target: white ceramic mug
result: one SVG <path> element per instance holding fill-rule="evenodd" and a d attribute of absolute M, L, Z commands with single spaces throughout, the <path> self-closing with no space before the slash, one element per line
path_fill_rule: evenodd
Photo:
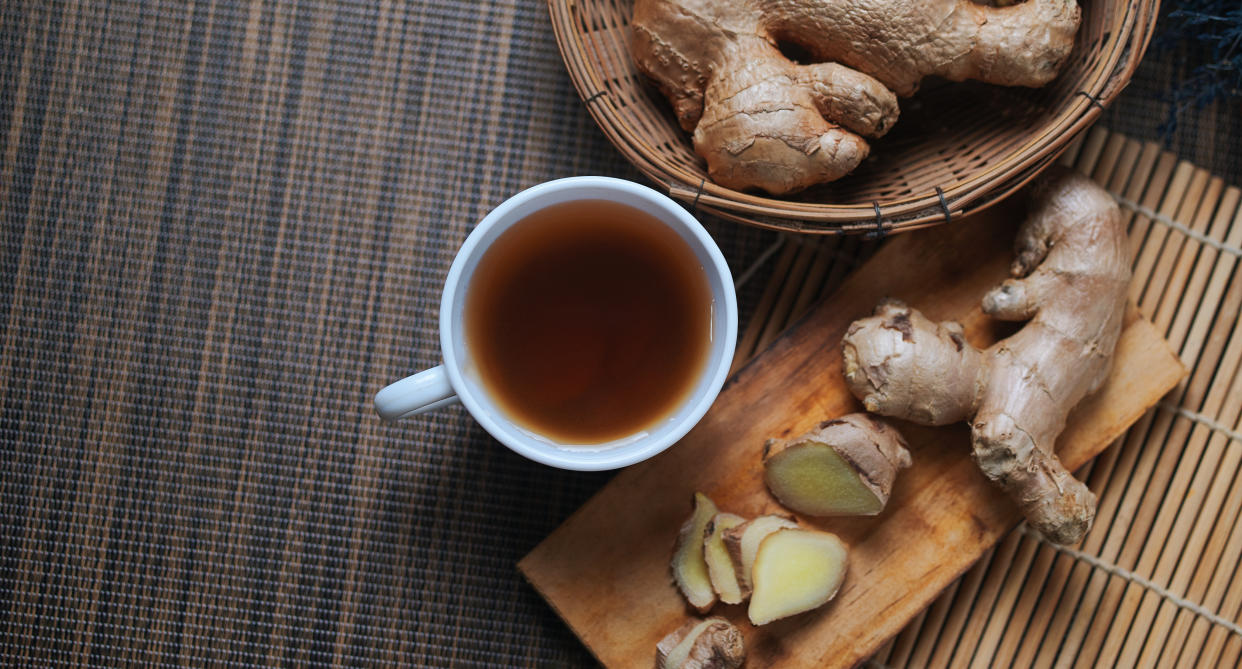
<path fill-rule="evenodd" d="M 460 402 L 488 433 L 517 453 L 544 464 L 571 470 L 608 470 L 626 466 L 659 454 L 687 433 L 705 414 L 725 382 L 735 349 L 738 323 L 735 291 L 730 271 L 718 247 L 698 222 L 678 204 L 654 190 L 632 182 L 606 177 L 573 177 L 540 184 L 511 197 L 487 215 L 469 235 L 451 265 L 441 301 L 439 326 L 443 364 L 408 377 L 381 389 L 374 398 L 378 415 L 389 421 L 412 416 Z M 611 442 L 586 446 L 560 444 L 531 432 L 509 420 L 477 376 L 463 331 L 466 296 L 478 261 L 494 241 L 515 223 L 549 206 L 575 200 L 607 200 L 627 205 L 649 214 L 676 232 L 688 245 L 701 264 L 712 295 L 712 338 L 706 362 L 692 390 L 669 416 L 653 427 Z"/>

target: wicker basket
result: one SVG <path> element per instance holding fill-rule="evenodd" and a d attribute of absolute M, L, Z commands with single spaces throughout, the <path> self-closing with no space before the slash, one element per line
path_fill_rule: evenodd
<path fill-rule="evenodd" d="M 737 191 L 713 184 L 666 101 L 637 71 L 627 49 L 632 0 L 548 0 L 552 23 L 560 50 L 574 84 L 594 118 L 614 145 L 648 177 L 663 185 L 672 197 L 709 213 L 740 222 L 776 229 L 825 234 L 864 232 L 882 234 L 934 225 L 989 206 L 1028 182 L 1098 116 L 1128 82 L 1150 40 L 1159 0 L 1082 0 L 1083 20 L 1071 60 L 1058 80 L 1041 89 L 1010 88 L 973 83 L 926 83 L 917 96 L 902 101 L 901 119 L 886 137 L 872 142 L 872 156 L 846 178 L 784 199 Z"/>

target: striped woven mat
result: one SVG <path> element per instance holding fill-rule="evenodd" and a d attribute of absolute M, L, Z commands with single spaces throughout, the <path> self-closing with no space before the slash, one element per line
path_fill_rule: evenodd
<path fill-rule="evenodd" d="M 32 2 L 0 3 L 0 547 L 0 666 L 231 666 L 309 664 L 439 666 L 590 665 L 589 655 L 517 574 L 514 564 L 608 477 L 556 471 L 527 461 L 492 441 L 459 407 L 388 427 L 377 420 L 369 402 L 382 384 L 438 362 L 437 305 L 450 260 L 477 219 L 511 194 L 541 181 L 584 173 L 639 178 L 598 132 L 578 99 L 560 61 L 544 10 L 535 3 L 249 2 Z M 731 263 L 750 264 L 772 235 L 748 228 L 711 223 Z"/>
<path fill-rule="evenodd" d="M 436 304 L 450 259 L 475 220 L 510 194 L 540 181 L 582 173 L 641 179 L 609 146 L 573 93 L 539 2 L 202 1 L 128 0 L 107 3 L 21 0 L 0 4 L 0 626 L 0 666 L 591 666 L 590 656 L 518 574 L 513 565 L 609 478 L 536 466 L 500 447 L 457 408 L 387 427 L 374 419 L 369 398 L 385 382 L 436 363 Z M 1239 619 L 1237 567 L 1238 367 L 1237 191 L 1150 146 L 1096 133 L 1073 158 L 1128 200 L 1135 219 L 1140 302 L 1180 349 L 1195 374 L 1088 472 L 1103 501 L 1099 526 L 1077 553 L 1059 552 L 1020 533 L 1012 536 L 874 660 L 891 667 L 1174 657 L 1237 665 L 1241 637 L 1224 623 Z M 762 346 L 873 249 L 858 239 L 782 241 L 774 233 L 706 220 L 738 277 L 748 351 Z M 1189 113 L 1172 142 L 1176 153 L 1238 183 L 1236 107 Z M 1176 57 L 1147 63 L 1105 120 L 1134 137 L 1152 138 L 1166 107 L 1155 95 L 1186 68 Z"/>

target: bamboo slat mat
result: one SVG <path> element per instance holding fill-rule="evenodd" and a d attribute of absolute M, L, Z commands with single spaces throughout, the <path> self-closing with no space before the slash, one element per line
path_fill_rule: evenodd
<path fill-rule="evenodd" d="M 908 667 L 1077 666 L 1238 666 L 1242 658 L 1242 525 L 1238 521 L 1242 505 L 1242 328 L 1238 328 L 1242 296 L 1242 206 L 1240 189 L 1154 145 L 1096 128 L 1060 159 L 1110 189 L 1128 217 L 1134 260 L 1133 298 L 1147 317 L 1164 333 L 1192 372 L 1188 378 L 1101 457 L 1079 474 L 1101 498 L 1095 525 L 1081 546 L 1063 550 L 1020 526 L 872 659 L 874 666 Z M 811 239 L 787 237 L 775 247 L 774 269 L 741 342 L 738 365 L 760 349 L 777 333 L 799 318 L 817 296 L 830 294 L 862 249 L 857 239 Z"/>

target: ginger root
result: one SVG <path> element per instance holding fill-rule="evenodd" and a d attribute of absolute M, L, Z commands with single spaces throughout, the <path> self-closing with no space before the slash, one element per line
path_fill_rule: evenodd
<path fill-rule="evenodd" d="M 703 614 L 718 600 L 733 605 L 751 597 L 748 613 L 753 624 L 759 625 L 818 607 L 834 597 L 844 575 L 847 547 L 839 538 L 829 533 L 802 529 L 791 519 L 773 515 L 761 516 L 748 521 L 733 514 L 718 512 L 714 503 L 704 494 L 696 492 L 693 512 L 679 532 L 671 565 L 675 583 L 688 602 Z M 702 663 L 718 660 L 714 654 L 723 644 L 718 641 L 704 641 L 702 649 L 695 638 L 711 628 L 708 620 L 698 624 L 690 623 L 659 643 L 657 667 L 697 667 L 732 666 Z"/>
<path fill-rule="evenodd" d="M 772 533 L 763 539 L 755 557 L 752 574 L 753 590 L 747 614 L 753 625 L 761 625 L 820 607 L 834 597 L 843 581 L 846 570 L 848 550 L 846 546 L 837 536 L 830 533 L 811 530 L 785 528 Z"/>
<path fill-rule="evenodd" d="M 767 515 L 758 517 L 725 531 L 723 535 L 723 541 L 734 567 L 737 581 L 743 599 L 750 596 L 752 589 L 751 577 L 754 560 L 762 540 L 772 533 L 780 529 L 797 528 L 797 524 L 793 520 L 780 516 Z"/>
<path fill-rule="evenodd" d="M 733 561 L 724 542 L 725 531 L 746 521 L 743 517 L 728 513 L 717 513 L 705 528 L 703 553 L 712 586 L 721 601 L 726 604 L 736 604 L 742 602 L 745 596 L 740 587 Z"/>
<path fill-rule="evenodd" d="M 706 612 L 716 603 L 717 596 L 712 584 L 707 564 L 704 557 L 704 542 L 705 530 L 718 512 L 712 500 L 702 493 L 696 493 L 694 497 L 694 509 L 691 516 L 683 525 L 677 539 L 671 564 L 671 569 L 674 582 L 688 602 L 701 613 Z"/>
<path fill-rule="evenodd" d="M 1128 246 L 1119 211 L 1109 194 L 1081 174 L 1053 168 L 1032 189 L 1034 207 L 1018 232 L 1012 277 L 984 296 L 982 311 L 1000 320 L 1029 321 L 1015 334 L 980 352 L 964 340 L 960 324 L 935 323 L 897 300 L 878 305 L 875 315 L 852 323 L 842 343 L 847 384 L 869 411 L 932 426 L 971 419 L 973 457 L 985 475 L 1015 499 L 1030 524 L 1051 540 L 1063 544 L 1077 543 L 1091 526 L 1096 497 L 1061 465 L 1053 450 L 1070 411 L 1106 379 L 1123 322 L 1130 275 Z"/>
<path fill-rule="evenodd" d="M 813 431 L 788 441 L 769 440 L 764 453 L 765 480 L 773 495 L 786 507 L 797 512 L 817 516 L 854 515 L 876 515 L 884 509 L 898 471 L 911 465 L 911 459 L 904 440 L 896 429 L 866 414 L 850 414 L 839 419 L 822 422 Z"/>
<path fill-rule="evenodd" d="M 713 617 L 701 621 L 693 619 L 663 638 L 657 645 L 656 669 L 735 669 L 743 664 L 745 653 L 742 636 L 739 630 L 723 618 Z"/>
<path fill-rule="evenodd" d="M 1013 7 L 991 7 L 968 0 L 636 0 L 632 22 L 631 51 L 637 65 L 670 100 L 682 129 L 692 133 L 695 151 L 706 160 L 710 177 L 721 186 L 738 189 L 757 187 L 779 196 L 839 178 L 853 170 L 870 152 L 864 137 L 880 137 L 893 125 L 899 112 L 895 95 L 912 96 L 923 78 L 932 75 L 956 81 L 971 79 L 1013 86 L 1041 86 L 1051 81 L 1071 51 L 1081 12 L 1074 0 L 1029 0 Z M 778 48 L 781 43 L 797 44 L 816 61 L 808 66 L 791 62 Z"/>

